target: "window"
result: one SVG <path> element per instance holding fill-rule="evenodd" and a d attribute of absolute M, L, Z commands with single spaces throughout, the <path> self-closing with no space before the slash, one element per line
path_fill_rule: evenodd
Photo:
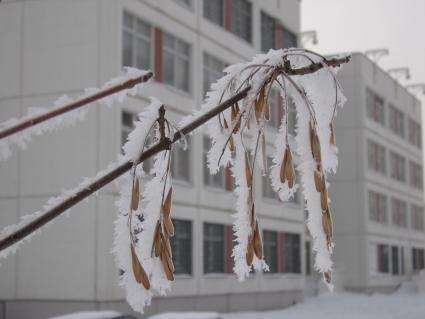
<path fill-rule="evenodd" d="M 404 127 L 404 116 L 403 112 L 402 112 L 394 107 L 394 106 L 390 105 L 389 108 L 389 124 L 390 130 L 402 138 L 404 138 L 405 134 Z"/>
<path fill-rule="evenodd" d="M 422 166 L 411 161 L 410 162 L 410 168 L 409 166 L 410 172 L 410 185 L 415 188 L 423 190 L 423 179 Z"/>
<path fill-rule="evenodd" d="M 203 167 L 204 185 L 216 188 L 225 189 L 226 189 L 226 177 L 223 169 L 222 168 L 214 175 L 211 174 L 207 164 L 208 163 L 207 156 L 208 152 L 210 148 L 211 144 L 210 138 L 206 136 L 204 136 L 203 141 L 203 156 L 204 162 Z"/>
<path fill-rule="evenodd" d="M 122 65 L 136 67 L 140 69 L 151 69 L 151 26 L 126 12 L 124 12 L 123 17 L 122 49 Z"/>
<path fill-rule="evenodd" d="M 204 17 L 218 25 L 223 26 L 224 26 L 224 1 L 222 0 L 204 0 L 203 3 L 203 13 Z"/>
<path fill-rule="evenodd" d="M 368 140 L 368 165 L 369 169 L 370 169 L 385 175 L 386 173 L 386 152 L 385 148 L 377 143 L 370 140 Z"/>
<path fill-rule="evenodd" d="M 263 12 L 261 12 L 261 43 L 262 51 L 267 52 L 268 50 L 276 47 L 275 43 L 276 39 L 276 22 L 274 18 L 268 15 Z"/>
<path fill-rule="evenodd" d="M 388 273 L 389 271 L 389 247 L 388 245 L 378 244 L 377 247 L 377 271 L 381 273 Z"/>
<path fill-rule="evenodd" d="M 204 96 L 210 89 L 211 84 L 215 82 L 218 79 L 223 76 L 223 70 L 226 66 L 224 62 L 204 52 L 203 57 L 203 92 Z"/>
<path fill-rule="evenodd" d="M 399 251 L 397 246 L 392 246 L 391 249 L 392 268 L 392 274 L 394 275 L 398 275 L 399 273 Z"/>
<path fill-rule="evenodd" d="M 415 122 L 413 119 L 409 118 L 408 132 L 408 136 L 409 142 L 421 149 L 422 148 L 421 125 Z"/>
<path fill-rule="evenodd" d="M 269 171 L 267 170 L 265 175 L 263 176 L 262 177 L 262 193 L 264 198 L 266 198 L 278 200 L 279 198 L 278 194 L 274 191 L 271 185 L 271 179 L 270 181 Z M 267 164 L 268 168 L 272 166 L 273 164 L 272 159 L 273 158 L 269 157 L 267 159 Z"/>
<path fill-rule="evenodd" d="M 411 228 L 415 230 L 423 231 L 424 229 L 424 211 L 423 207 L 415 205 L 411 205 Z"/>
<path fill-rule="evenodd" d="M 424 269 L 424 262 L 425 264 L 424 255 L 424 249 L 416 248 L 412 248 L 412 268 L 414 271 L 418 271 L 422 269 Z"/>
<path fill-rule="evenodd" d="M 392 224 L 397 226 L 406 228 L 407 226 L 407 206 L 406 202 L 395 198 L 392 198 Z"/>
<path fill-rule="evenodd" d="M 382 223 L 386 223 L 387 221 L 387 197 L 384 195 L 373 191 L 369 191 L 369 218 L 370 220 Z"/>
<path fill-rule="evenodd" d="M 190 59 L 190 45 L 187 43 L 169 34 L 165 33 L 163 35 L 163 82 L 184 91 L 189 92 L 190 90 L 190 69 L 189 65 Z"/>
<path fill-rule="evenodd" d="M 224 225 L 218 224 L 208 223 L 204 223 L 204 273 L 224 273 L 225 268 L 224 259 Z"/>
<path fill-rule="evenodd" d="M 248 42 L 251 42 L 252 32 L 252 6 L 250 2 L 246 0 L 232 0 L 231 25 L 231 31 L 238 36 L 242 38 Z"/>
<path fill-rule="evenodd" d="M 312 257 L 311 244 L 309 241 L 306 241 L 305 244 L 305 273 L 307 276 L 311 275 L 312 271 L 312 265 L 311 261 Z"/>
<path fill-rule="evenodd" d="M 269 267 L 269 272 L 272 273 L 277 273 L 278 271 L 278 233 L 274 231 L 270 231 L 264 230 L 263 235 L 263 240 L 264 252 L 265 260 Z"/>
<path fill-rule="evenodd" d="M 367 89 L 366 92 L 366 96 L 367 114 L 368 118 L 369 118 L 382 125 L 385 126 L 385 117 L 384 102 L 382 98 L 381 98 L 371 91 Z"/>
<path fill-rule="evenodd" d="M 137 115 L 131 112 L 126 111 L 122 111 L 121 120 L 121 146 L 123 146 L 126 142 L 129 134 L 134 128 L 134 122 L 137 121 Z M 150 174 L 149 173 L 153 166 L 153 157 L 151 157 L 143 162 L 143 171 L 148 174 Z M 146 142 L 146 147 L 150 147 L 151 144 L 152 146 L 153 141 L 154 140 L 150 137 L 149 136 Z"/>
<path fill-rule="evenodd" d="M 401 267 L 401 274 L 404 275 L 405 273 L 405 267 L 404 252 L 404 247 L 402 247 L 404 246 L 400 247 L 400 251 Z"/>
<path fill-rule="evenodd" d="M 394 152 L 390 152 L 390 173 L 391 177 L 398 181 L 405 182 L 406 180 L 406 161 L 404 157 Z"/>
<path fill-rule="evenodd" d="M 191 140 L 190 136 L 186 136 L 187 144 L 187 149 L 185 150 L 181 147 L 177 146 L 173 148 L 173 151 L 171 165 L 171 169 L 172 177 L 177 180 L 189 182 L 191 181 L 191 176 L 190 172 L 191 166 Z"/>
<path fill-rule="evenodd" d="M 190 8 L 192 5 L 192 0 L 173 0 L 185 6 L 186 7 Z"/>
<path fill-rule="evenodd" d="M 285 28 L 283 28 L 282 33 L 282 47 L 285 48 L 290 48 L 297 47 L 297 38 L 296 34 L 292 32 Z"/>
<path fill-rule="evenodd" d="M 173 262 L 175 269 L 175 274 L 192 274 L 192 222 L 187 220 L 173 219 L 173 222 L 175 230 L 175 235 L 171 239 L 171 246 L 173 254 Z"/>
<path fill-rule="evenodd" d="M 301 269 L 300 264 L 301 264 L 300 255 L 300 234 L 286 233 L 284 235 L 284 273 L 301 273 Z"/>

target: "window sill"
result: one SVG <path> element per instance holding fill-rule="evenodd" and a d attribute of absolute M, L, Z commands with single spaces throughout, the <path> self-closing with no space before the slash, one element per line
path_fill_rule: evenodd
<path fill-rule="evenodd" d="M 188 188 L 193 188 L 193 183 L 189 181 L 185 180 L 178 179 L 174 178 L 171 179 L 173 179 L 173 183 L 178 186 L 180 186 Z"/>
<path fill-rule="evenodd" d="M 203 273 L 204 280 L 205 279 L 227 279 L 232 276 L 234 276 L 234 274 L 232 273 Z"/>
<path fill-rule="evenodd" d="M 175 278 L 179 280 L 190 280 L 194 279 L 194 276 L 191 274 L 175 274 Z"/>
<path fill-rule="evenodd" d="M 211 186 L 205 185 L 204 186 L 205 191 L 223 194 L 231 194 L 234 192 L 230 191 L 229 191 L 223 188 Z"/>
<path fill-rule="evenodd" d="M 168 90 L 175 94 L 191 99 L 195 98 L 194 97 L 192 93 L 192 92 L 185 91 L 174 86 L 170 84 L 168 84 L 164 82 L 160 82 L 156 81 L 155 83 L 157 83 L 161 85 Z"/>

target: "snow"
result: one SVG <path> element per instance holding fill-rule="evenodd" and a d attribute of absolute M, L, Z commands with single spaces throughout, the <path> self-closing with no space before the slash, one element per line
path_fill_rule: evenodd
<path fill-rule="evenodd" d="M 48 319 L 109 319 L 116 318 L 120 316 L 121 316 L 120 313 L 113 311 L 88 311 L 86 312 L 81 312 L 70 314 L 60 316 L 56 316 Z"/>
<path fill-rule="evenodd" d="M 220 319 L 220 315 L 218 313 L 214 312 L 166 312 L 168 313 L 163 313 L 149 317 L 149 319 Z"/>
<path fill-rule="evenodd" d="M 236 238 L 232 256 L 235 262 L 234 271 L 240 281 L 248 277 L 252 267 L 257 270 L 268 270 L 265 262 L 254 257 L 253 266 L 247 265 L 246 257 L 248 238 L 252 232 L 249 221 L 250 207 L 248 203 L 249 188 L 245 182 L 246 177 L 244 161 L 245 153 L 249 152 L 259 168 L 264 171 L 261 146 L 257 147 L 257 142 L 264 132 L 265 118 L 261 117 L 257 122 L 253 113 L 254 105 L 261 88 L 275 77 L 274 71 L 282 67 L 286 58 L 293 68 L 300 68 L 315 63 L 322 63 L 323 68 L 314 73 L 300 76 L 287 76 L 280 74 L 276 79 L 283 88 L 280 93 L 285 103 L 279 106 L 282 114 L 287 114 L 285 109 L 289 98 L 293 98 L 297 115 L 297 124 L 295 137 L 288 138 L 286 115 L 282 118 L 278 134 L 275 138 L 275 146 L 270 177 L 272 187 L 278 193 L 281 200 L 289 200 L 300 185 L 306 202 L 306 209 L 309 213 L 307 225 L 313 238 L 313 250 L 315 254 L 315 269 L 323 273 L 331 273 L 333 264 L 331 257 L 333 245 L 331 236 L 327 237 L 323 228 L 320 195 L 315 186 L 313 176 L 317 166 L 310 149 L 309 127 L 311 122 L 321 143 L 321 170 L 326 181 L 328 174 L 335 173 L 338 163 L 336 146 L 330 144 L 330 124 L 337 112 L 337 108 L 344 104 L 345 100 L 335 76 L 337 69 L 330 69 L 323 61 L 323 57 L 307 50 L 299 49 L 280 49 L 257 55 L 249 62 L 232 65 L 225 69 L 226 75 L 213 84 L 202 107 L 181 121 L 180 127 L 197 117 L 201 116 L 248 85 L 251 85 L 251 89 L 243 100 L 239 101 L 240 112 L 233 122 L 230 108 L 222 112 L 221 116 L 208 122 L 208 133 L 211 139 L 211 146 L 207 158 L 208 166 L 212 174 L 217 173 L 220 167 L 231 166 L 236 185 L 235 192 L 238 198 L 236 205 L 237 212 L 234 216 L 233 230 Z M 297 162 L 296 168 L 301 174 L 301 182 L 290 189 L 287 182 L 281 183 L 279 173 L 287 142 Z M 236 150 L 234 155 L 226 145 L 232 132 Z M 241 129 L 235 133 L 234 129 L 239 121 Z M 249 120 L 251 128 L 246 127 Z"/>
<path fill-rule="evenodd" d="M 38 124 L 0 140 L 0 161 L 8 158 L 12 155 L 11 147 L 16 146 L 23 150 L 27 149 L 27 144 L 31 141 L 33 136 L 36 136 L 70 127 L 85 119 L 88 105 L 84 107 L 76 109 L 53 118 L 47 121 Z M 131 79 L 135 79 L 145 75 L 150 71 L 140 70 L 134 68 L 126 67 L 123 75 L 110 80 L 104 84 L 101 88 L 91 88 L 85 89 L 85 93 L 75 100 L 72 99 L 66 95 L 59 97 L 54 103 L 53 108 L 30 107 L 25 115 L 21 119 L 12 118 L 0 124 L 0 130 L 4 130 L 20 123 L 28 120 L 35 116 L 41 115 L 63 107 L 68 104 L 84 99 L 111 87 L 125 82 Z M 98 100 L 97 102 L 110 106 L 115 102 L 122 103 L 127 95 L 136 95 L 139 89 L 145 83 L 139 83 L 132 88 L 126 89 Z"/>
<path fill-rule="evenodd" d="M 152 177 L 146 177 L 143 172 L 141 164 L 137 166 L 137 170 L 126 173 L 117 182 L 120 195 L 116 202 L 119 213 L 115 222 L 114 243 L 112 251 L 115 256 L 116 266 L 124 272 L 120 277 L 120 285 L 126 289 L 126 299 L 130 306 L 136 311 L 143 313 L 146 306 L 150 305 L 153 294 L 165 295 L 170 288 L 170 283 L 167 279 L 161 262 L 159 258 L 150 256 L 155 227 L 160 217 L 163 191 L 165 188 L 166 194 L 171 184 L 171 177 L 166 178 L 166 185 L 164 185 L 164 175 L 167 170 L 169 153 L 164 151 L 157 154 L 154 158 L 154 163 L 151 172 Z M 135 124 L 135 129 L 129 134 L 127 142 L 123 147 L 124 157 L 134 161 L 143 151 L 142 147 L 147 136 L 151 130 L 158 117 L 158 112 L 161 102 L 153 98 L 151 104 L 139 115 L 139 119 Z M 131 230 L 136 240 L 135 251 L 149 279 L 151 288 L 147 291 L 142 284 L 137 283 L 133 274 L 130 247 L 131 240 L 129 234 Z M 142 191 L 142 200 L 137 211 L 132 211 L 130 207 L 133 178 L 133 173 L 137 177 L 147 181 Z M 133 214 L 131 229 L 129 231 L 129 214 Z"/>
<path fill-rule="evenodd" d="M 376 294 L 371 295 L 350 293 L 346 292 L 342 293 L 328 293 L 306 300 L 302 303 L 296 305 L 283 310 L 262 312 L 230 313 L 221 315 L 221 319 L 256 319 L 261 317 L 263 319 L 280 319 L 284 318 L 299 319 L 402 319 L 421 319 L 425 318 L 425 295 L 417 294 L 409 289 L 406 291 L 400 290 L 392 295 Z"/>

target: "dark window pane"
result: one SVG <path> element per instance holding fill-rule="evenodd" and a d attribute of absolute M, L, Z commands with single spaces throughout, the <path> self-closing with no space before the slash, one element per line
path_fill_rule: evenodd
<path fill-rule="evenodd" d="M 388 245 L 384 245 L 380 244 L 377 246 L 378 254 L 378 272 L 387 273 L 389 272 L 389 247 Z"/>
<path fill-rule="evenodd" d="M 224 225 L 220 224 L 204 223 L 204 273 L 224 273 Z"/>
<path fill-rule="evenodd" d="M 285 48 L 290 48 L 297 47 L 297 35 L 290 31 L 285 28 L 283 28 L 282 35 L 282 47 Z"/>
<path fill-rule="evenodd" d="M 223 26 L 224 22 L 224 7 L 223 0 L 204 0 L 203 3 L 203 13 L 204 17 L 213 22 L 221 26 Z"/>
<path fill-rule="evenodd" d="M 301 273 L 300 264 L 300 235 L 298 234 L 285 233 L 284 238 L 284 271 L 288 273 Z"/>
<path fill-rule="evenodd" d="M 266 14 L 262 12 L 261 15 L 261 41 L 262 51 L 266 52 L 270 49 L 275 47 L 275 40 L 276 36 L 275 32 L 276 30 L 276 26 L 275 19 Z"/>
<path fill-rule="evenodd" d="M 397 246 L 393 246 L 391 247 L 392 261 L 392 274 L 396 275 L 399 274 L 399 257 L 398 248 Z"/>
<path fill-rule="evenodd" d="M 274 231 L 266 231 L 266 229 L 263 233 L 264 253 L 265 260 L 269 267 L 269 272 L 272 273 L 277 273 L 278 271 L 278 233 Z"/>
<path fill-rule="evenodd" d="M 175 230 L 175 235 L 171 239 L 171 246 L 173 254 L 173 261 L 175 269 L 175 274 L 192 274 L 192 222 L 186 220 L 174 219 L 173 222 Z"/>
<path fill-rule="evenodd" d="M 240 37 L 249 42 L 251 42 L 252 15 L 252 10 L 250 1 L 245 0 L 232 0 L 232 18 L 231 31 Z"/>

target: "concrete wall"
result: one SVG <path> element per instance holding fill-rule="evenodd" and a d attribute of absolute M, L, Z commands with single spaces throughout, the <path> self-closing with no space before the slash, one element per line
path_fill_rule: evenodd
<path fill-rule="evenodd" d="M 339 150 L 339 166 L 336 175 L 332 178 L 330 191 L 335 223 L 335 257 L 336 267 L 343 269 L 346 287 L 353 290 L 391 290 L 403 281 L 403 276 L 393 276 L 389 274 L 378 274 L 371 272 L 370 258 L 372 254 L 371 245 L 379 243 L 403 246 L 405 255 L 406 277 L 411 275 L 411 246 L 425 247 L 425 232 L 415 231 L 410 226 L 410 204 L 415 204 L 423 207 L 423 191 L 415 189 L 409 185 L 409 159 L 422 164 L 422 151 L 408 142 L 407 135 L 407 116 L 420 121 L 421 117 L 421 108 L 416 98 L 380 68 L 360 53 L 355 53 L 351 62 L 341 70 L 338 76 L 348 101 L 342 110 L 340 110 L 336 122 L 336 133 Z M 368 169 L 367 144 L 369 138 L 386 147 L 387 154 L 387 175 L 383 176 Z M 384 98 L 386 110 L 386 128 L 366 118 L 366 87 Z M 369 209 L 368 190 L 375 190 L 388 196 L 387 224 L 381 224 L 369 220 Z M 391 199 L 392 195 L 408 202 L 408 220 L 409 228 L 401 228 L 391 224 Z M 388 104 L 391 104 L 403 111 L 406 120 L 405 125 L 406 135 L 405 139 L 400 138 L 388 128 Z M 406 158 L 406 183 L 396 181 L 390 177 L 389 153 L 392 149 Z"/>

